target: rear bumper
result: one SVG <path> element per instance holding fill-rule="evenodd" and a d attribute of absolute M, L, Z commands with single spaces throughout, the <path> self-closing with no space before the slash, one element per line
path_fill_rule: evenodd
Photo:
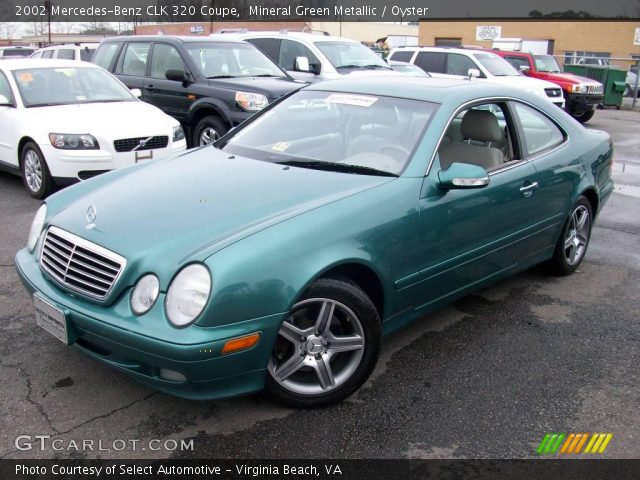
<path fill-rule="evenodd" d="M 567 111 L 575 113 L 581 113 L 592 110 L 598 105 L 603 103 L 603 95 L 596 95 L 574 94 L 569 94 L 566 96 L 567 102 Z"/>
<path fill-rule="evenodd" d="M 286 313 L 257 318 L 234 324 L 206 328 L 194 325 L 181 329 L 170 327 L 153 330 L 154 337 L 144 335 L 122 327 L 123 323 L 137 324 L 139 319 L 128 311 L 129 291 L 123 293 L 122 298 L 109 307 L 100 307 L 71 296 L 52 284 L 44 277 L 34 256 L 24 249 L 16 254 L 15 263 L 19 275 L 28 292 L 35 293 L 65 313 L 69 335 L 70 345 L 86 355 L 132 375 L 139 381 L 155 389 L 184 398 L 203 400 L 243 395 L 260 390 L 264 387 L 266 369 L 272 346 Z M 228 339 L 259 331 L 262 337 L 254 347 L 235 353 L 224 355 L 220 352 Z M 179 380 L 167 379 L 166 370 L 179 373 L 184 378 Z M 160 297 L 148 315 L 153 316 L 156 306 L 163 309 Z M 167 321 L 159 316 L 150 322 Z"/>

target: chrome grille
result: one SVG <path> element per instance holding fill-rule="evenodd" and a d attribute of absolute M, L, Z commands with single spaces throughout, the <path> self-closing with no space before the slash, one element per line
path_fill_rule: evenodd
<path fill-rule="evenodd" d="M 165 148 L 168 144 L 168 136 L 154 136 L 150 137 L 140 137 L 115 140 L 114 143 L 114 147 L 117 152 L 129 152 L 134 150 L 138 151 Z"/>
<path fill-rule="evenodd" d="M 40 266 L 49 276 L 53 280 L 71 290 L 96 299 L 104 299 L 110 292 L 113 286 L 124 269 L 126 262 L 124 258 L 102 247 L 56 227 L 50 226 L 43 241 L 40 254 Z"/>
<path fill-rule="evenodd" d="M 587 85 L 587 93 L 593 95 L 598 94 L 602 94 L 604 93 L 604 89 L 603 85 Z"/>

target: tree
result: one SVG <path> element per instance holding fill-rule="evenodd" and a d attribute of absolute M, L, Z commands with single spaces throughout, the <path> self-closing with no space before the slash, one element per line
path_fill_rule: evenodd
<path fill-rule="evenodd" d="M 12 39 L 18 29 L 19 24 L 15 22 L 0 22 L 0 39 Z"/>

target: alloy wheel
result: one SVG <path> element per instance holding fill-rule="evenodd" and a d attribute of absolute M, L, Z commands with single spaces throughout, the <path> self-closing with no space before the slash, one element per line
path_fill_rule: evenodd
<path fill-rule="evenodd" d="M 34 150 L 28 150 L 25 155 L 24 162 L 24 173 L 27 185 L 32 192 L 38 192 L 42 185 L 43 172 L 42 171 L 42 164 L 38 155 Z"/>
<path fill-rule="evenodd" d="M 220 138 L 220 136 L 216 130 L 212 127 L 205 127 L 200 134 L 199 139 L 199 146 L 202 146 L 210 144 L 214 142 Z"/>
<path fill-rule="evenodd" d="M 318 395 L 336 389 L 349 380 L 360 364 L 365 348 L 365 334 L 360 320 L 350 308 L 340 302 L 326 298 L 313 298 L 299 302 L 293 307 L 287 320 L 283 323 L 274 346 L 268 368 L 273 379 L 284 388 L 294 393 L 306 395 Z"/>
<path fill-rule="evenodd" d="M 572 213 L 566 233 L 564 243 L 564 253 L 567 263 L 572 266 L 580 262 L 585 253 L 590 233 L 590 218 L 589 210 L 583 205 L 579 205 Z"/>

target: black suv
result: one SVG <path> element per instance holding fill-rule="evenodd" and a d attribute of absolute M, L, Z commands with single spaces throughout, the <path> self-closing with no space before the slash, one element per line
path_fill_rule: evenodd
<path fill-rule="evenodd" d="M 299 88 L 304 85 L 294 81 L 271 60 L 252 45 L 238 40 L 212 40 L 195 37 L 144 36 L 111 37 L 101 43 L 91 61 L 116 75 L 128 88 L 140 90 L 142 100 L 154 105 L 181 122 L 184 127 L 191 146 L 200 146 L 212 142 L 232 128 L 283 95 Z"/>

